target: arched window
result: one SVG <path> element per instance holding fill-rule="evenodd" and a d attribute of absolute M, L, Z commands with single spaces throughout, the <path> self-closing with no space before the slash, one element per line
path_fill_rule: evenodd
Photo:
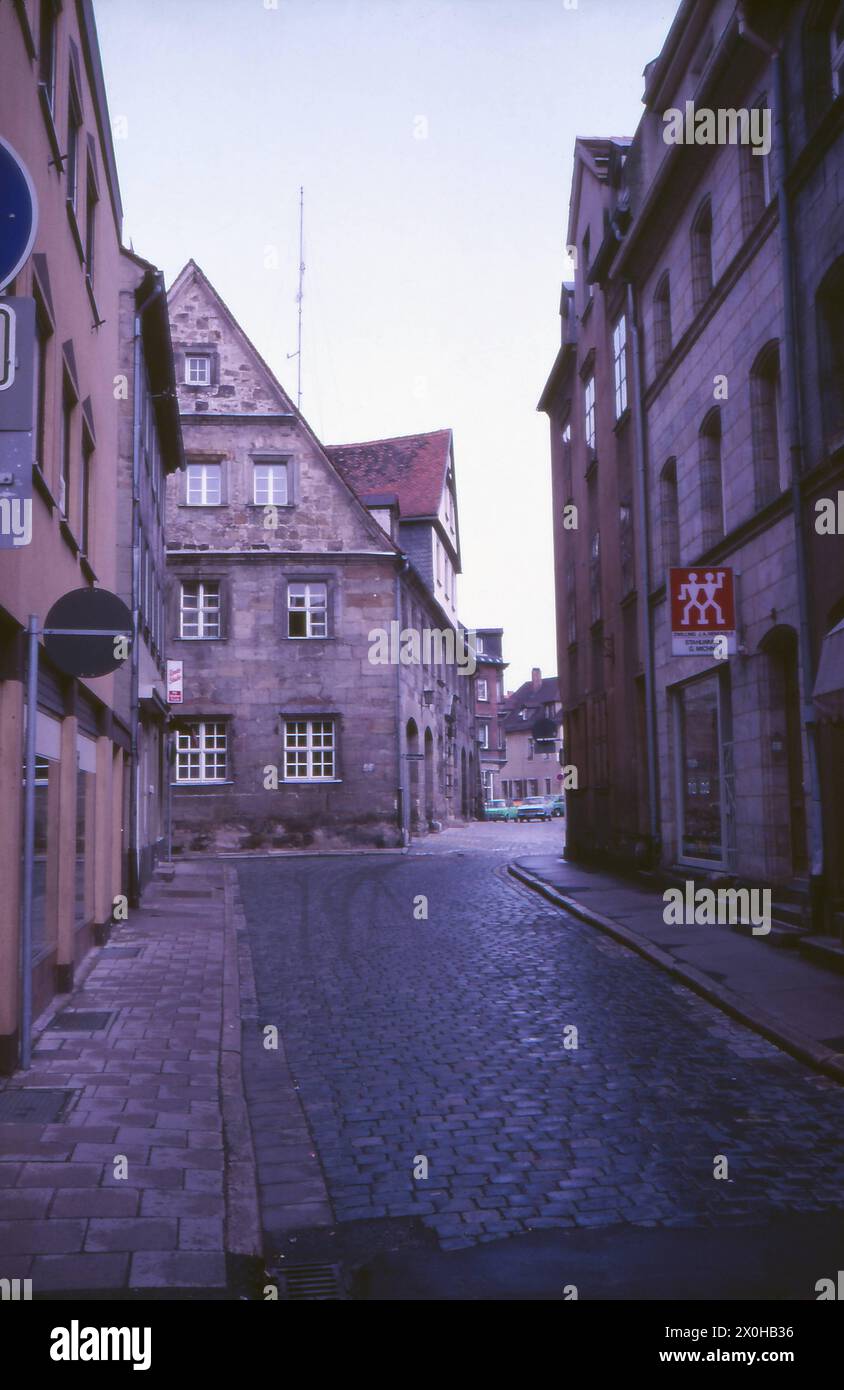
<path fill-rule="evenodd" d="M 788 478 L 782 410 L 782 398 L 778 343 L 772 342 L 767 345 L 758 356 L 751 371 L 750 388 L 756 506 L 763 507 L 788 486 Z"/>
<path fill-rule="evenodd" d="M 660 475 L 660 513 L 661 557 L 663 568 L 667 569 L 680 563 L 680 540 L 677 472 L 676 459 L 672 457 L 665 464 Z"/>
<path fill-rule="evenodd" d="M 670 355 L 672 343 L 670 284 L 669 273 L 666 271 L 660 280 L 654 293 L 653 310 L 654 352 L 655 369 L 658 373 Z"/>
<path fill-rule="evenodd" d="M 723 536 L 725 532 L 721 448 L 722 435 L 720 411 L 716 406 L 707 415 L 701 427 L 699 439 L 699 491 L 702 528 L 701 549 L 706 550 L 715 545 Z"/>
<path fill-rule="evenodd" d="M 741 202 L 742 224 L 745 235 L 748 235 L 761 217 L 772 197 L 771 166 L 771 156 L 759 154 L 751 143 L 739 147 L 741 178 Z M 767 105 L 767 96 L 763 93 L 753 107 L 754 111 L 764 110 Z"/>
<path fill-rule="evenodd" d="M 692 224 L 691 239 L 692 292 L 694 309 L 697 313 L 706 301 L 713 287 L 712 232 L 712 216 L 710 199 L 706 198 L 700 208 Z"/>

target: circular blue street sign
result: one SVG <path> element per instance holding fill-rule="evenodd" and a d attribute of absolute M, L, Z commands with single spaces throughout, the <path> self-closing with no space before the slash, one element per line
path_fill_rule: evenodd
<path fill-rule="evenodd" d="M 10 144 L 0 136 L 0 291 L 13 280 L 30 255 L 36 236 L 38 216 L 36 194 L 28 169 Z"/>

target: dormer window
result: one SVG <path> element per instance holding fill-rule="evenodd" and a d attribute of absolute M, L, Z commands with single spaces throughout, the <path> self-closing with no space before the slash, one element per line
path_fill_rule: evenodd
<path fill-rule="evenodd" d="M 455 528 L 454 513 L 454 500 L 450 484 L 447 484 L 445 492 L 444 507 L 446 527 L 453 533 Z"/>
<path fill-rule="evenodd" d="M 191 385 L 209 385 L 211 381 L 211 360 L 209 355 L 191 354 L 185 357 L 185 383 Z"/>

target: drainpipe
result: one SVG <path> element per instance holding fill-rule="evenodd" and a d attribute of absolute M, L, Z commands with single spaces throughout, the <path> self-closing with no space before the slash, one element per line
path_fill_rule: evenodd
<path fill-rule="evenodd" d="M 136 310 L 134 320 L 133 357 L 133 446 L 132 473 L 132 588 L 131 599 L 132 621 L 132 642 L 130 662 L 130 747 L 131 775 L 129 830 L 129 898 L 132 908 L 140 905 L 140 887 L 139 803 L 140 791 L 139 745 L 139 653 L 141 568 L 140 543 L 140 510 L 141 394 L 139 387 L 141 376 L 141 336 L 143 316 L 147 309 L 163 292 L 163 281 L 159 274 L 154 289 Z"/>
<path fill-rule="evenodd" d="M 400 661 L 396 667 L 396 747 L 397 769 L 397 816 L 402 848 L 407 846 L 410 841 L 408 824 L 406 824 L 408 807 L 405 791 L 404 776 L 405 761 L 403 757 L 401 668 Z M 395 580 L 395 617 L 400 633 L 402 616 L 401 599 L 402 576 L 409 572 L 410 564 L 407 554 L 401 553 L 399 557 L 399 567 Z"/>
<path fill-rule="evenodd" d="M 658 775 L 658 735 L 655 690 L 653 635 L 649 600 L 650 586 L 648 504 L 647 491 L 641 336 L 638 327 L 635 293 L 629 279 L 626 283 L 627 315 L 632 339 L 633 383 L 635 404 L 634 421 L 634 439 L 637 494 L 637 509 L 640 522 L 637 550 L 638 587 L 640 596 L 640 630 L 643 655 L 645 690 L 646 740 L 650 848 L 658 861 L 661 844 Z"/>
<path fill-rule="evenodd" d="M 785 108 L 786 101 L 782 54 L 778 52 L 774 60 L 776 154 L 780 172 L 778 183 L 778 207 L 783 268 L 784 329 L 783 352 L 786 385 L 785 400 L 785 420 L 791 467 L 791 490 L 794 521 L 799 619 L 798 645 L 801 674 L 802 716 L 807 740 L 808 762 L 807 822 L 810 865 L 810 904 L 813 930 L 822 930 L 824 858 L 823 824 L 816 714 L 812 697 L 814 679 L 811 643 L 809 585 L 809 562 L 802 483 L 802 445 L 800 411 L 798 344 L 795 310 L 795 249 L 786 176 L 789 166 L 789 152 Z"/>
<path fill-rule="evenodd" d="M 823 804 L 821 799 L 817 721 L 812 695 L 814 672 L 811 645 L 809 583 L 809 561 L 805 512 L 802 491 L 802 438 L 800 413 L 799 350 L 795 310 L 795 273 L 796 245 L 794 241 L 789 196 L 786 184 L 790 161 L 786 108 L 786 87 L 782 52 L 756 33 L 747 22 L 743 3 L 739 8 L 739 33 L 745 40 L 764 52 L 772 62 L 774 83 L 774 152 L 778 177 L 777 199 L 781 246 L 784 312 L 783 361 L 785 385 L 784 412 L 791 470 L 791 491 L 797 565 L 798 637 L 802 715 L 808 754 L 807 824 L 810 867 L 810 910 L 813 930 L 823 930 L 824 864 Z"/>

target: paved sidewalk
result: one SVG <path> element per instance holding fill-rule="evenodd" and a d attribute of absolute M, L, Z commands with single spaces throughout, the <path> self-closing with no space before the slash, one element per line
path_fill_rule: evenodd
<path fill-rule="evenodd" d="M 844 977 L 806 960 L 796 950 L 775 947 L 763 936 L 752 937 L 746 929 L 702 925 L 678 926 L 664 923 L 662 891 L 565 860 L 555 853 L 521 857 L 509 866 L 511 874 L 575 915 L 606 932 L 669 971 L 700 994 L 793 1055 L 844 1082 Z"/>
<path fill-rule="evenodd" d="M 108 946 L 91 953 L 74 995 L 58 999 L 52 1009 L 109 1011 L 105 1028 L 82 1032 L 56 1029 L 45 1014 L 29 1073 L 19 1072 L 1 1087 L 33 1102 L 47 1098 L 31 1088 L 51 1088 L 68 1094 L 57 1122 L 0 1123 L 0 1277 L 31 1277 L 35 1296 L 74 1290 L 97 1298 L 135 1289 L 142 1295 L 233 1297 L 257 1268 L 260 1246 L 251 1140 L 242 1095 L 235 936 L 231 913 L 231 880 L 222 864 L 180 864 L 172 883 L 154 882 L 127 922 L 114 929 Z"/>

